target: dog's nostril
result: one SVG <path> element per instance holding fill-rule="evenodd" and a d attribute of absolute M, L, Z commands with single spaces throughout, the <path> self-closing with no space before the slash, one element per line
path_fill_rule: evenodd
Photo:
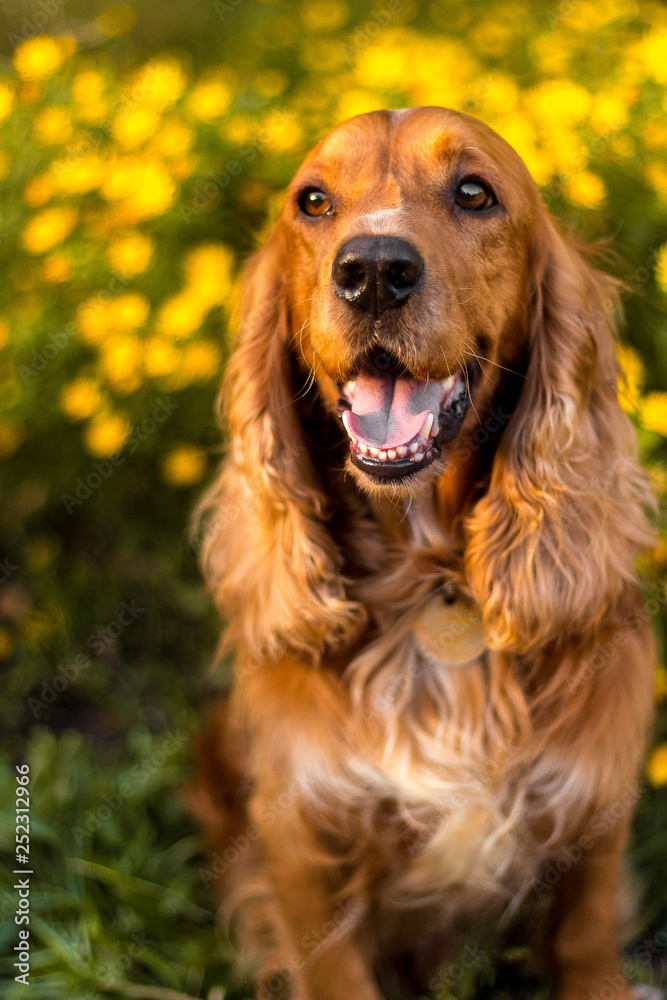
<path fill-rule="evenodd" d="M 342 264 L 335 276 L 336 283 L 342 288 L 350 290 L 358 289 L 362 284 L 366 277 L 366 273 L 362 265 L 354 262 Z"/>
<path fill-rule="evenodd" d="M 398 260 L 390 263 L 387 269 L 387 277 L 389 284 L 398 290 L 413 289 L 418 282 L 421 276 L 421 268 L 418 261 L 414 260 L 408 261 L 402 260 Z"/>

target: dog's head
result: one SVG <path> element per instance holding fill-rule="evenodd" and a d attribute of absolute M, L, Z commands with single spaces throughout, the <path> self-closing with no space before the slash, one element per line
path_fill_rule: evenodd
<path fill-rule="evenodd" d="M 463 429 L 473 430 L 488 406 L 503 371 L 518 365 L 527 330 L 531 245 L 540 216 L 538 191 L 515 151 L 486 126 L 466 116 L 434 107 L 359 116 L 336 129 L 316 147 L 297 171 L 275 234 L 283 241 L 291 328 L 298 336 L 302 358 L 313 372 L 327 406 L 339 413 L 350 443 L 349 466 L 363 488 L 421 490 L 447 466 L 447 450 Z"/>
<path fill-rule="evenodd" d="M 346 580 L 381 560 L 368 531 L 351 525 L 348 472 L 365 494 L 430 501 L 435 483 L 449 515 L 463 522 L 464 572 L 484 612 L 487 634 L 496 645 L 523 650 L 599 620 L 632 577 L 634 552 L 646 539 L 642 509 L 648 491 L 634 459 L 633 430 L 618 405 L 613 335 L 617 282 L 593 267 L 581 249 L 559 232 L 519 156 L 494 131 L 467 116 L 435 107 L 365 114 L 342 124 L 320 142 L 297 171 L 276 226 L 244 271 L 239 343 L 227 367 L 223 402 L 231 439 L 229 457 L 205 504 L 215 515 L 206 539 L 205 566 L 224 610 L 235 617 L 247 648 L 272 653 L 278 641 L 313 654 L 358 632 L 367 610 L 350 596 Z"/>

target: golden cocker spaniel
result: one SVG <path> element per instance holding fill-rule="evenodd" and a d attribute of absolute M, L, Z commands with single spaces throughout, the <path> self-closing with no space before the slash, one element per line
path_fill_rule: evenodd
<path fill-rule="evenodd" d="M 209 871 L 257 977 L 257 997 L 302 1000 L 379 1000 L 385 988 L 411 995 L 443 986 L 447 959 L 472 954 L 489 931 L 505 942 L 527 941 L 533 961 L 557 982 L 561 1000 L 630 996 L 620 965 L 621 868 L 652 708 L 653 643 L 633 569 L 636 555 L 650 540 L 645 514 L 650 498 L 630 422 L 619 406 L 613 333 L 618 285 L 557 229 L 520 157 L 493 130 L 465 115 L 434 107 L 364 114 L 339 126 L 316 146 L 295 175 L 278 222 L 244 274 L 239 339 L 225 376 L 222 403 L 229 434 L 228 454 L 203 506 L 205 572 L 227 623 L 224 642 L 235 653 L 235 681 L 199 743 L 199 777 L 191 797 L 214 853 Z"/>

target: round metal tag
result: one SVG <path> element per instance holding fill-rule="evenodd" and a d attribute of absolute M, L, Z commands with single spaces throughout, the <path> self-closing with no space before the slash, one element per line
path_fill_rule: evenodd
<path fill-rule="evenodd" d="M 478 659 L 486 649 L 481 611 L 478 605 L 467 599 L 454 588 L 450 586 L 437 593 L 421 611 L 415 623 L 415 637 L 420 651 L 429 659 L 445 667 L 455 667 L 464 666 Z"/>

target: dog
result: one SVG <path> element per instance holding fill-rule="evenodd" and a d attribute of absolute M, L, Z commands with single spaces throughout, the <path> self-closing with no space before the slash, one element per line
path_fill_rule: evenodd
<path fill-rule="evenodd" d="M 463 113 L 428 107 L 363 114 L 338 126 L 317 145 L 297 171 L 276 224 L 243 273 L 238 339 L 220 393 L 229 446 L 218 477 L 202 503 L 204 573 L 226 622 L 222 647 L 235 653 L 234 680 L 197 745 L 198 774 L 190 795 L 212 851 L 222 908 L 256 974 L 256 996 L 317 1000 L 380 1000 L 389 968 L 403 996 L 438 987 L 442 965 L 489 933 L 502 942 L 525 942 L 542 975 L 554 978 L 560 1000 L 631 995 L 621 967 L 623 857 L 652 715 L 654 645 L 635 574 L 635 557 L 651 542 L 649 484 L 637 461 L 635 431 L 619 405 L 614 333 L 620 284 L 593 265 L 590 252 L 559 231 L 520 157 L 490 128 Z"/>

